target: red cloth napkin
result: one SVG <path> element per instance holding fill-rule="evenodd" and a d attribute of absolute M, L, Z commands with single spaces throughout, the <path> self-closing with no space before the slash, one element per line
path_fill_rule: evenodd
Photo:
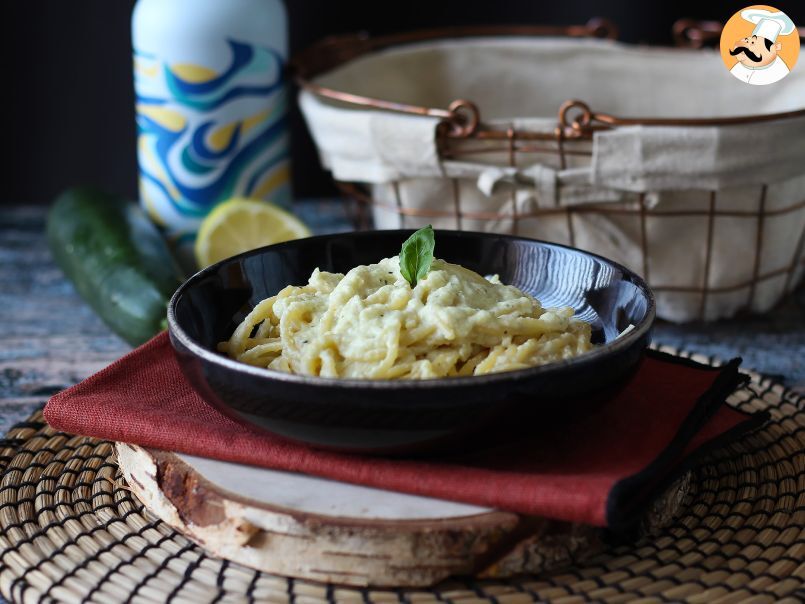
<path fill-rule="evenodd" d="M 559 429 L 535 430 L 532 436 L 449 457 L 408 459 L 368 457 L 317 450 L 282 440 L 242 425 L 206 404 L 184 379 L 167 338 L 163 333 L 93 376 L 51 398 L 43 412 L 50 425 L 58 430 L 145 446 L 307 474 L 386 489 L 470 503 L 561 520 L 608 527 L 618 532 L 633 527 L 649 497 L 689 463 L 693 454 L 755 426 L 765 419 L 762 414 L 746 415 L 723 404 L 725 399 L 745 378 L 737 370 L 739 358 L 718 369 L 650 351 L 632 380 L 614 399 Z"/>

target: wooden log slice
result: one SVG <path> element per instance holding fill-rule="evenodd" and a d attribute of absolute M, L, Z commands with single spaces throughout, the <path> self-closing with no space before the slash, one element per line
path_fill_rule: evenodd
<path fill-rule="evenodd" d="M 219 557 L 274 574 L 338 584 L 368 586 L 419 587 L 431 585 L 453 575 L 497 577 L 539 572 L 589 557 L 602 549 L 601 530 L 590 527 L 546 520 L 488 508 L 392 492 L 313 477 L 144 448 L 117 443 L 118 462 L 131 489 L 154 515 Z M 646 530 L 652 531 L 671 520 L 687 491 L 687 477 L 682 477 L 656 504 L 645 520 Z"/>

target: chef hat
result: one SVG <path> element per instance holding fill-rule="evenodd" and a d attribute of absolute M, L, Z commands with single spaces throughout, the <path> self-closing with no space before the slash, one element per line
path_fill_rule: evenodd
<path fill-rule="evenodd" d="M 773 42 L 777 39 L 778 35 L 786 35 L 792 33 L 795 28 L 793 21 L 786 15 L 782 12 L 773 12 L 763 9 L 747 9 L 741 12 L 741 16 L 746 20 L 756 24 L 752 34 L 765 38 Z"/>

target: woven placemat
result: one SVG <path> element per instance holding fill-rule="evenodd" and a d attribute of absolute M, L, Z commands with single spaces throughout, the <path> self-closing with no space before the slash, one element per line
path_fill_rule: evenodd
<path fill-rule="evenodd" d="M 261 573 L 207 555 L 202 549 L 149 514 L 124 484 L 109 442 L 55 432 L 46 426 L 40 412 L 13 428 L 0 444 L 0 592 L 10 601 L 117 602 L 385 602 L 484 602 L 503 604 L 548 600 L 564 603 L 592 601 L 693 602 L 800 602 L 805 600 L 805 399 L 768 379 L 754 374 L 752 382 L 729 398 L 732 405 L 749 411 L 768 409 L 773 417 L 764 427 L 709 455 L 694 469 L 691 489 L 678 518 L 667 528 L 632 545 L 615 547 L 587 562 L 564 571 L 503 581 L 456 580 L 429 590 L 399 590 L 342 588 Z"/>

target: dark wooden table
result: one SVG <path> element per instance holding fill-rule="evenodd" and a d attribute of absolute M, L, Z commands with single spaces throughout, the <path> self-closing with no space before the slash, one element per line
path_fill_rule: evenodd
<path fill-rule="evenodd" d="M 41 207 L 13 206 L 0 209 L 0 432 L 4 433 L 11 424 L 24 419 L 52 394 L 83 379 L 125 353 L 130 348 L 109 330 L 80 299 L 52 261 L 43 233 L 45 209 Z M 769 315 L 707 324 L 672 325 L 661 322 L 656 328 L 655 341 L 722 358 L 743 357 L 745 367 L 774 375 L 787 385 L 800 391 L 805 391 L 805 288 L 801 288 Z M 342 204 L 307 200 L 298 204 L 297 211 L 315 231 L 325 232 L 350 230 Z"/>

